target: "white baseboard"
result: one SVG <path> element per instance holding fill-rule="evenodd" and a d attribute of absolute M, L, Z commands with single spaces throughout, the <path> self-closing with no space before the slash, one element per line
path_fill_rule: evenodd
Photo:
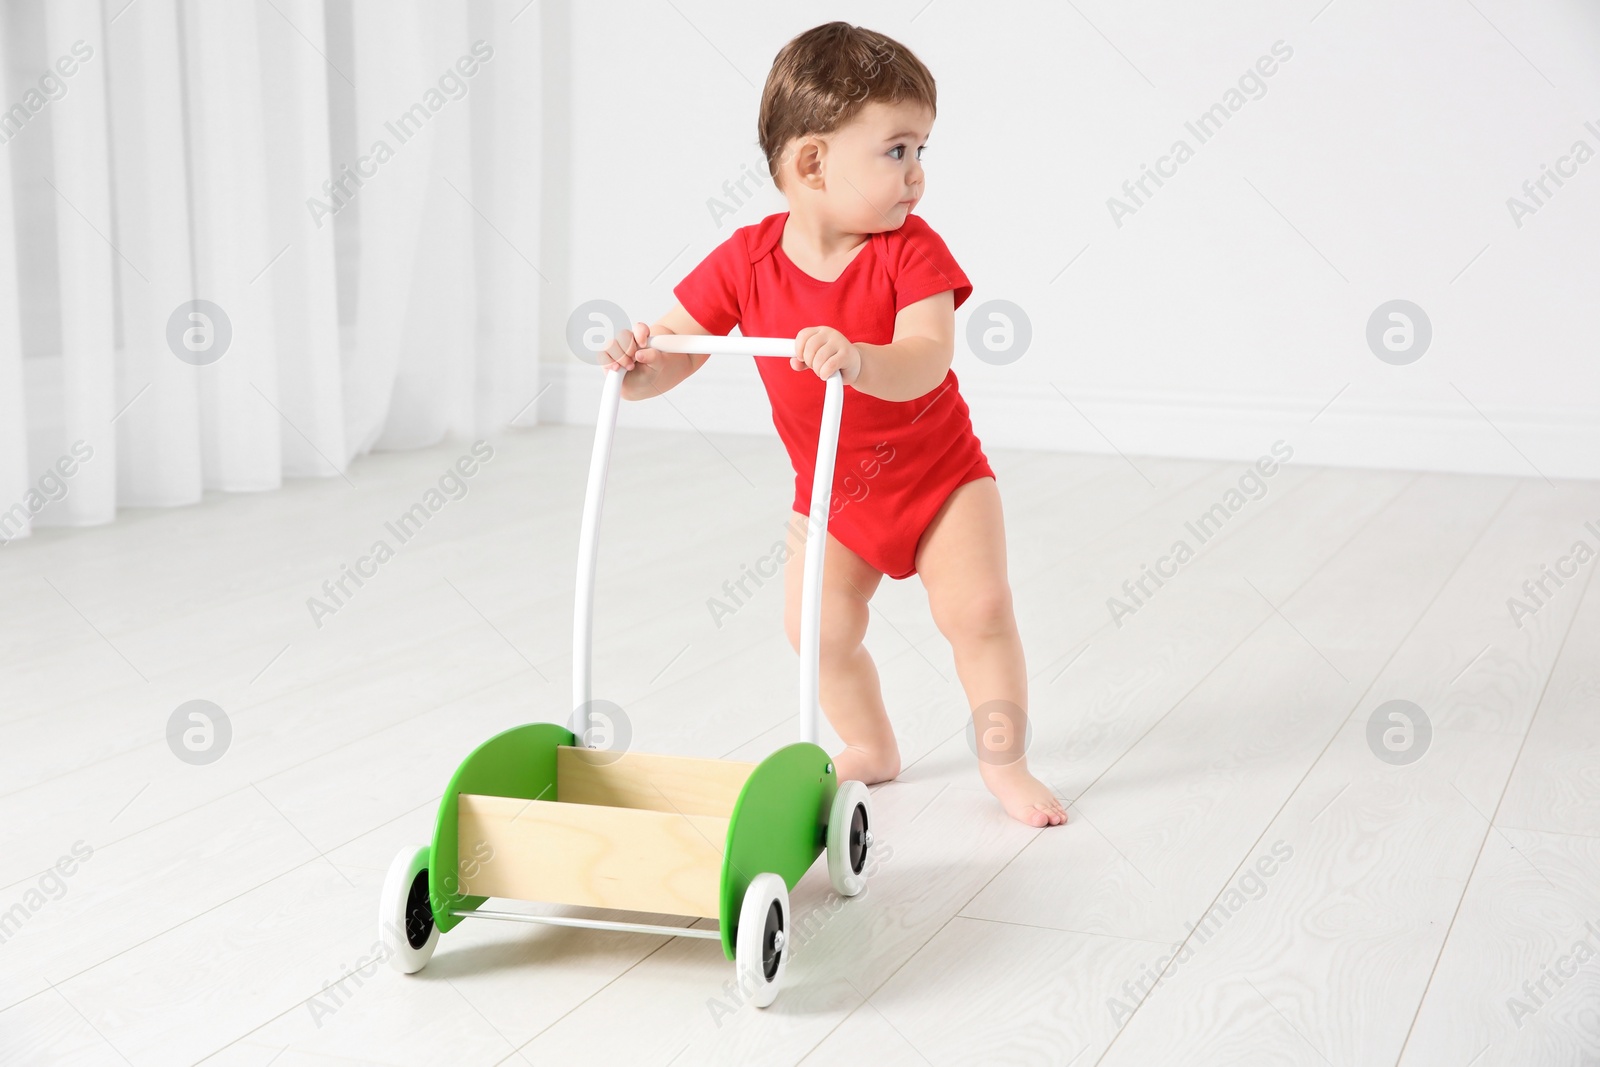
<path fill-rule="evenodd" d="M 1208 395 L 1087 389 L 1066 391 L 1067 400 L 1049 384 L 1003 385 L 963 379 L 961 389 L 973 413 L 974 427 L 985 447 L 1253 462 L 1281 439 L 1293 449 L 1293 462 L 1308 465 L 1570 479 L 1600 479 L 1600 415 L 1485 405 L 1373 401 L 1342 395 L 1332 402 L 1266 395 Z M 746 361 L 717 368 L 713 360 L 678 388 L 652 402 L 624 402 L 619 426 L 722 433 L 774 434 L 768 401 L 755 368 Z M 552 386 L 539 403 L 539 421 L 593 425 L 601 381 L 595 368 L 572 362 L 542 364 L 541 371 Z"/>

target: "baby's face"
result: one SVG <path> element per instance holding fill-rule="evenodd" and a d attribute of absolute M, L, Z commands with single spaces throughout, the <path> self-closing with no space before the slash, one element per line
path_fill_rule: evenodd
<path fill-rule="evenodd" d="M 891 105 L 872 101 L 851 122 L 823 138 L 828 144 L 823 173 L 826 211 L 843 231 L 861 233 L 881 232 L 898 229 L 925 192 L 925 176 L 920 158 L 921 147 L 928 138 L 934 118 L 927 106 L 905 101 Z"/>

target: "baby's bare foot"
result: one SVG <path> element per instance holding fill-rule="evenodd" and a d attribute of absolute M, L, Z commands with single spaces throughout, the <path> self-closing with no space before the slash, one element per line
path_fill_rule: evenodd
<path fill-rule="evenodd" d="M 848 746 L 832 758 L 838 781 L 858 780 L 868 785 L 872 785 L 895 778 L 900 770 L 899 752 L 879 753 L 857 746 Z"/>
<path fill-rule="evenodd" d="M 997 798 L 1010 816 L 1030 826 L 1041 828 L 1066 823 L 1067 816 L 1063 805 L 1046 784 L 1035 778 L 1027 769 L 1025 759 L 1002 766 L 979 761 L 980 773 L 986 785 Z"/>

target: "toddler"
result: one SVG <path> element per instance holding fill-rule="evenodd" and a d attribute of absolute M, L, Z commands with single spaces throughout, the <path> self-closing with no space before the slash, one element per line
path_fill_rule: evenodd
<path fill-rule="evenodd" d="M 935 82 L 926 67 L 898 42 L 863 28 L 836 21 L 803 32 L 779 51 L 763 91 L 758 140 L 789 210 L 738 229 L 674 288 L 678 304 L 650 327 L 641 322 L 606 344 L 607 370 L 625 372 L 621 395 L 635 400 L 666 392 L 698 369 L 709 356 L 664 353 L 646 347 L 651 333 L 769 336 L 796 337 L 793 358 L 756 358 L 777 430 L 796 472 L 786 585 L 786 631 L 798 650 L 803 547 L 826 379 L 839 371 L 846 386 L 835 473 L 865 479 L 865 494 L 831 504 L 821 610 L 820 704 L 845 746 L 834 758 L 838 779 L 874 784 L 897 777 L 902 764 L 873 661 L 863 645 L 871 598 L 882 578 L 922 577 L 936 626 L 949 641 L 973 716 L 982 780 L 1011 816 L 1037 828 L 1066 822 L 1063 804 L 1027 770 L 1025 661 L 1012 607 L 1000 497 L 952 369 L 956 311 L 973 289 L 941 238 L 913 210 L 926 190 L 921 155 L 935 117 Z"/>

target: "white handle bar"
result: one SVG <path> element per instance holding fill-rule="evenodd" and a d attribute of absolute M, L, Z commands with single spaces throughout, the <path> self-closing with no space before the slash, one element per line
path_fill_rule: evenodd
<path fill-rule="evenodd" d="M 802 598 L 799 690 L 801 741 L 815 743 L 820 712 L 819 693 L 821 587 L 836 454 L 843 399 L 843 380 L 837 371 L 827 379 L 807 529 Z M 593 606 L 600 517 L 624 374 L 608 370 L 605 378 L 590 463 L 579 543 L 573 631 L 573 683 L 574 729 L 579 747 L 587 746 L 590 722 Z M 795 339 L 696 335 L 652 335 L 648 346 L 662 352 L 724 355 L 793 356 Z"/>
<path fill-rule="evenodd" d="M 782 338 L 680 335 L 650 335 L 649 347 L 663 352 L 674 353 L 701 353 L 715 355 L 789 356 L 795 355 L 795 340 Z"/>

